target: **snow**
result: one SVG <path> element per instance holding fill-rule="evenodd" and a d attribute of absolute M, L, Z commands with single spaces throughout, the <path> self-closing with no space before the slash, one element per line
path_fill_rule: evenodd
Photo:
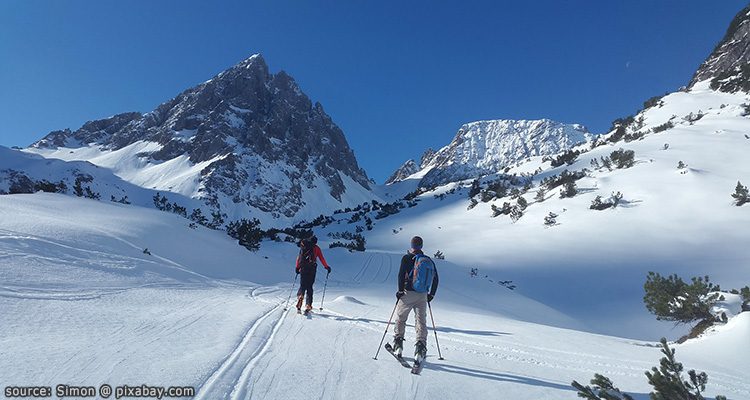
<path fill-rule="evenodd" d="M 500 206 L 508 197 L 467 210 L 470 179 L 443 184 L 420 196 L 418 205 L 374 222 L 374 230 L 366 231 L 367 253 L 328 249 L 329 233 L 354 230 L 346 214 L 337 214 L 332 225 L 315 229 L 333 271 L 328 282 L 325 307 L 318 311 L 325 274 L 318 273 L 315 311 L 309 319 L 283 310 L 295 278 L 292 269 L 297 249 L 293 244 L 265 242 L 257 253 L 248 252 L 223 232 L 189 227 L 189 220 L 149 208 L 154 189 L 174 192 L 180 204 L 195 205 L 201 169 L 215 160 L 194 164 L 185 156 L 154 164 L 141 155 L 162 149 L 158 143 L 138 142 L 113 152 L 95 147 L 12 150 L 0 147 L 0 171 L 19 170 L 33 178 L 57 181 L 78 171 L 94 175 L 94 189 L 108 195 L 132 194 L 132 206 L 59 194 L 0 195 L 0 367 L 2 381 L 20 385 L 131 383 L 196 386 L 199 398 L 353 398 L 486 398 L 492 392 L 513 400 L 575 398 L 570 381 L 586 382 L 600 372 L 640 400 L 650 391 L 643 372 L 658 364 L 661 355 L 655 343 L 662 335 L 676 340 L 688 328 L 655 321 L 642 304 L 643 285 L 648 271 L 691 277 L 708 275 L 726 290 L 750 283 L 746 228 L 750 222 L 750 206 L 735 207 L 730 196 L 738 180 L 750 184 L 749 146 L 750 118 L 742 115 L 749 95 L 713 92 L 701 81 L 688 92 L 669 93 L 660 104 L 635 115 L 644 122 L 636 131 L 647 132 L 671 120 L 673 127 L 635 141 L 604 145 L 583 153 L 572 165 L 553 168 L 531 147 L 507 164 L 510 173 L 527 174 L 542 168 L 526 198 L 530 204 L 516 224 L 505 216 L 491 218 L 491 204 Z M 426 252 L 444 251 L 446 259 L 436 261 L 442 283 L 432 306 L 444 360 L 438 360 L 434 332 L 429 332 L 427 365 L 421 376 L 413 376 L 384 352 L 372 360 L 394 304 L 395 280 L 401 255 L 415 233 L 425 238 Z M 741 311 L 741 298 L 724 292 L 712 312 L 730 317 L 696 338 L 674 346 L 684 367 L 709 373 L 708 397 L 723 394 L 733 400 L 750 399 L 750 372 L 745 364 L 750 357 L 750 313 Z M 307 219 L 372 200 L 393 201 L 416 189 L 419 181 L 437 166 L 429 165 L 406 180 L 368 190 L 341 173 L 345 189 L 340 202 L 329 195 L 330 187 L 321 177 L 303 184 L 316 189 L 303 191 L 304 208 L 295 218 Z M 487 166 L 531 143 L 524 135 L 496 148 L 489 121 L 469 124 L 453 163 Z M 636 165 L 625 170 L 593 170 L 577 183 L 579 194 L 562 200 L 556 188 L 540 203 L 532 199 L 541 180 L 567 169 L 579 171 L 619 148 L 635 151 Z M 246 156 L 242 164 L 251 178 L 266 175 L 280 193 L 294 186 L 282 171 L 293 166 Z M 216 199 L 232 220 L 252 214 L 268 226 L 287 226 L 292 219 L 232 205 L 230 198 Z M 596 195 L 606 198 L 616 191 L 625 195 L 617 208 L 600 211 L 588 209 Z M 230 106 L 227 123 L 238 125 L 245 110 Z M 541 222 L 550 211 L 558 214 L 558 225 L 546 228 Z M 407 330 L 407 356 L 415 336 L 411 324 Z M 563 150 L 578 143 L 573 135 L 570 142 L 552 144 Z M 517 289 L 511 291 L 500 283 L 511 280 Z M 174 134 L 189 140 L 191 132 L 181 131 Z M 681 160 L 688 168 L 676 169 Z"/>
<path fill-rule="evenodd" d="M 54 149 L 34 148 L 28 148 L 23 151 L 39 154 L 47 158 L 59 159 L 68 161 L 85 160 L 101 167 L 110 169 L 117 176 L 135 185 L 151 189 L 176 193 L 188 197 L 194 197 L 199 194 L 201 171 L 210 164 L 225 157 L 221 156 L 197 163 L 191 162 L 188 155 L 183 154 L 172 159 L 157 163 L 152 162 L 141 155 L 156 152 L 163 147 L 156 142 L 139 141 L 114 151 L 102 149 L 97 146 L 89 146 L 77 148 L 58 148 Z M 189 140 L 195 131 L 184 130 L 174 133 L 184 140 Z"/>
<path fill-rule="evenodd" d="M 373 231 L 366 233 L 368 249 L 384 251 L 406 246 L 411 235 L 418 234 L 427 240 L 431 248 L 443 251 L 448 260 L 515 283 L 522 294 L 556 308 L 580 321 L 589 331 L 623 337 L 652 340 L 665 336 L 674 339 L 687 332 L 687 327 L 657 322 L 642 304 L 643 284 L 649 270 L 667 274 L 677 273 L 685 279 L 706 275 L 726 289 L 743 287 L 750 282 L 750 256 L 745 250 L 747 241 L 746 228 L 750 222 L 750 207 L 735 207 L 730 196 L 739 180 L 750 185 L 750 165 L 746 161 L 750 141 L 745 136 L 750 130 L 750 118 L 742 116 L 742 104 L 748 102 L 747 94 L 728 94 L 711 91 L 700 83 L 690 92 L 673 93 L 664 98 L 664 105 L 646 110 L 643 131 L 662 124 L 674 116 L 675 127 L 660 133 L 650 133 L 641 140 L 601 146 L 580 156 L 573 165 L 552 168 L 538 156 L 510 168 L 509 173 L 529 173 L 542 166 L 543 172 L 534 179 L 535 187 L 523 197 L 530 203 L 522 218 L 514 224 L 507 216 L 491 217 L 491 203 L 480 203 L 468 212 L 467 187 L 439 201 L 433 197 L 459 184 L 448 184 L 422 195 L 418 206 L 376 222 Z M 578 171 L 590 167 L 590 159 L 603 157 L 620 148 L 635 150 L 636 165 L 628 169 L 592 171 L 590 176 L 576 182 L 580 193 L 573 198 L 559 199 L 559 188 L 546 194 L 546 201 L 539 203 L 534 201 L 540 180 L 563 170 Z M 376 189 L 380 196 L 392 201 L 417 188 L 413 179 Z M 614 191 L 624 194 L 623 203 L 615 209 L 599 211 L 588 209 L 597 194 L 607 199 Z M 543 219 L 550 211 L 558 214 L 558 225 L 550 228 L 543 226 Z M 700 110 L 707 114 L 691 125 L 682 117 Z M 677 170 L 679 160 L 688 164 L 687 174 Z M 513 200 L 505 198 L 494 202 L 498 207 Z M 392 229 L 403 229 L 396 235 Z"/>
<path fill-rule="evenodd" d="M 597 372 L 610 376 L 622 388 L 642 399 L 649 390 L 642 372 L 657 364 L 660 354 L 654 344 L 576 331 L 579 322 L 545 305 L 479 277 L 471 278 L 466 267 L 447 261 L 437 261 L 442 283 L 432 306 L 444 361 L 437 360 L 434 334 L 430 331 L 427 363 L 421 376 L 412 375 L 384 352 L 372 360 L 395 299 L 395 273 L 400 257 L 398 249 L 352 253 L 322 248 L 332 268 L 323 311 L 318 310 L 324 274 L 317 275 L 315 311 L 309 319 L 283 310 L 293 279 L 292 267 L 297 248 L 293 244 L 265 243 L 258 253 L 249 253 L 221 232 L 187 228 L 187 221 L 172 214 L 139 207 L 81 199 L 59 194 L 0 195 L 0 310 L 0 367 L 4 381 L 19 385 L 53 385 L 60 383 L 91 385 L 136 383 L 195 386 L 201 399 L 244 398 L 286 399 L 303 396 L 321 398 L 390 398 L 396 395 L 418 399 L 484 397 L 492 391 L 517 400 L 574 398 L 571 380 L 587 381 Z M 749 357 L 746 341 L 750 321 L 745 312 L 700 339 L 677 346 L 678 356 L 688 367 L 706 371 L 710 377 L 708 394 L 722 393 L 736 400 L 750 397 L 750 374 L 738 364 Z M 414 334 L 411 324 L 407 329 L 407 357 Z"/>
<path fill-rule="evenodd" d="M 427 186 L 476 177 L 477 176 L 500 171 L 506 167 L 534 156 L 552 155 L 589 141 L 594 137 L 580 124 L 564 124 L 546 119 L 539 120 L 488 120 L 471 122 L 461 126 L 452 142 L 438 151 L 418 170 L 404 179 L 428 179 Z"/>

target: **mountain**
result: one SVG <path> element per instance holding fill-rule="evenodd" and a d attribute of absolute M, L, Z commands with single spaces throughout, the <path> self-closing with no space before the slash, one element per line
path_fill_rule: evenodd
<path fill-rule="evenodd" d="M 385 182 L 385 184 L 389 184 L 400 181 L 406 179 L 413 174 L 419 171 L 420 168 L 417 167 L 417 165 L 413 159 L 409 159 L 396 170 Z"/>
<path fill-rule="evenodd" d="M 185 91 L 146 114 L 132 112 L 86 123 L 75 131 L 67 129 L 51 132 L 26 150 L 48 157 L 69 160 L 85 160 L 110 169 L 120 177 L 137 185 L 200 199 L 212 209 L 228 214 L 231 219 L 251 215 L 274 218 L 302 219 L 372 199 L 369 178 L 360 167 L 341 130 L 325 112 L 319 103 L 313 104 L 290 75 L 282 71 L 272 75 L 261 55 L 254 55 L 203 83 Z"/>
<path fill-rule="evenodd" d="M 741 90 L 747 91 L 750 87 L 747 82 L 750 78 L 750 5 L 748 5 L 737 14 L 731 22 L 724 36 L 709 56 L 700 66 L 689 83 L 689 88 L 694 87 L 697 83 L 712 78 L 712 88 L 730 92 Z"/>
<path fill-rule="evenodd" d="M 421 179 L 420 186 L 431 187 L 499 172 L 511 165 L 535 156 L 553 155 L 587 141 L 593 137 L 584 126 L 576 124 L 565 124 L 545 119 L 539 120 L 496 120 L 478 121 L 465 124 L 460 128 L 451 143 L 435 152 L 430 149 L 423 155 L 419 169 L 406 175 L 412 168 L 413 163 L 408 162 L 392 175 L 388 183 L 400 182 L 410 176 Z"/>

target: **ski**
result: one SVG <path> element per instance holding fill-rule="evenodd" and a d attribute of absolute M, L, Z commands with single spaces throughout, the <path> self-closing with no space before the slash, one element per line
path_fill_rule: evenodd
<path fill-rule="evenodd" d="M 413 366 L 411 368 L 411 373 L 419 376 L 423 368 L 424 363 L 419 361 L 415 361 Z"/>
<path fill-rule="evenodd" d="M 397 360 L 406 368 L 412 368 L 412 367 L 404 358 L 400 356 L 395 353 L 393 348 L 390 343 L 386 343 L 385 345 L 385 349 Z"/>

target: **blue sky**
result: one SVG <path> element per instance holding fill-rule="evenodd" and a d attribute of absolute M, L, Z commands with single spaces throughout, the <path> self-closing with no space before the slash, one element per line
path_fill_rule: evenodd
<path fill-rule="evenodd" d="M 273 73 L 283 69 L 293 76 L 313 101 L 320 101 L 334 120 L 342 127 L 362 167 L 380 183 L 407 158 L 418 158 L 426 147 L 441 147 L 449 142 L 461 124 L 474 120 L 500 118 L 547 118 L 585 125 L 597 133 L 605 130 L 613 119 L 635 112 L 647 98 L 684 86 L 724 33 L 732 17 L 747 3 L 740 1 L 640 1 L 636 0 L 586 1 L 262 1 L 64 1 L 8 0 L 0 1 L 0 144 L 25 146 L 52 130 L 79 127 L 83 122 L 127 111 L 149 111 L 183 90 L 205 80 L 254 53 L 262 53 Z"/>

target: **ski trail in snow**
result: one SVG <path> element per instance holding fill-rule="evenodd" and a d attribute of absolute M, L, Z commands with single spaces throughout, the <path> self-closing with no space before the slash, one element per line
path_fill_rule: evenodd
<path fill-rule="evenodd" d="M 268 347 L 274 335 L 287 313 L 282 311 L 277 319 L 270 318 L 281 309 L 283 305 L 277 305 L 256 319 L 243 336 L 240 342 L 230 354 L 201 386 L 195 399 L 233 399 L 240 398 L 235 393 L 240 383 L 246 383 L 246 373 L 255 364 L 255 360 L 263 354 Z"/>
<path fill-rule="evenodd" d="M 371 254 L 365 261 L 359 271 L 355 275 L 351 280 L 357 283 L 361 283 L 361 277 L 360 277 L 364 272 L 368 268 L 371 261 L 375 255 Z"/>
<path fill-rule="evenodd" d="M 238 379 L 235 382 L 231 394 L 231 399 L 236 400 L 248 398 L 247 391 L 250 384 L 250 377 L 254 368 L 258 361 L 269 349 L 277 333 L 289 311 L 283 311 L 278 319 L 272 324 L 264 324 L 261 329 L 260 337 L 255 336 L 256 341 L 260 341 L 261 344 L 252 355 L 241 372 Z M 272 312 L 281 307 L 279 304 Z"/>

